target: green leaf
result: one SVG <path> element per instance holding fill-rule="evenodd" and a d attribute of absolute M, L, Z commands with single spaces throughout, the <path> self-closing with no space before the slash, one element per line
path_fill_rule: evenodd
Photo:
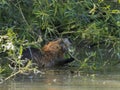
<path fill-rule="evenodd" d="M 23 50 L 23 46 L 20 46 L 19 53 L 20 57 L 22 54 Z"/>

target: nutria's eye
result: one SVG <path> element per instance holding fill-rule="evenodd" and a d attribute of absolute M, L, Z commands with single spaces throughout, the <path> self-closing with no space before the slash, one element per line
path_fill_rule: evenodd
<path fill-rule="evenodd" d="M 61 47 L 57 46 L 56 45 L 56 49 L 59 49 Z"/>

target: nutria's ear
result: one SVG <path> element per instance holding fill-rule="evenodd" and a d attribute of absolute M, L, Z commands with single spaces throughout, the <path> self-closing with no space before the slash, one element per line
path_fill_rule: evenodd
<path fill-rule="evenodd" d="M 60 44 L 62 41 L 62 39 L 61 38 L 57 38 L 59 39 L 54 40 Z"/>

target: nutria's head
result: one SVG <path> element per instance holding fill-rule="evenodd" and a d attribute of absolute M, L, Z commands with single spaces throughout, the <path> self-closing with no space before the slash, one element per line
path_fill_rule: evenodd
<path fill-rule="evenodd" d="M 57 54 L 58 53 L 62 52 L 63 53 L 67 51 L 71 44 L 69 40 L 67 38 L 63 38 L 61 39 L 60 37 L 59 39 L 52 41 L 45 45 L 42 49 L 44 52 L 49 52 Z"/>

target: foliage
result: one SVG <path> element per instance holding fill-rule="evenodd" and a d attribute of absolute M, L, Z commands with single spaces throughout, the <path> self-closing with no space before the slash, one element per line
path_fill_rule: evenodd
<path fill-rule="evenodd" d="M 78 64 L 78 68 L 81 69 L 85 68 L 95 70 L 99 69 L 104 66 L 112 65 L 115 63 L 119 62 L 120 56 L 120 11 L 119 4 L 120 6 L 119 0 L 117 1 L 119 2 L 110 2 L 106 0 L 1 0 L 0 5 L 0 55 L 1 55 L 0 59 L 1 65 L 0 69 L 0 73 L 3 73 L 9 69 L 12 74 L 13 70 L 9 67 L 10 61 L 15 61 L 16 65 L 20 65 L 21 62 L 20 58 L 22 54 L 23 49 L 29 46 L 40 47 L 41 47 L 42 43 L 43 43 L 50 40 L 54 38 L 62 37 L 66 37 L 71 39 L 73 43 L 73 47 L 76 49 L 75 53 L 77 54 L 72 57 L 76 58 L 76 60 L 73 64 L 77 66 Z M 3 67 L 7 67 L 7 69 L 3 69 Z M 102 58 L 105 57 L 106 55 L 106 58 Z M 84 57 L 81 56 L 84 55 Z M 80 48 L 82 47 L 83 49 Z"/>

